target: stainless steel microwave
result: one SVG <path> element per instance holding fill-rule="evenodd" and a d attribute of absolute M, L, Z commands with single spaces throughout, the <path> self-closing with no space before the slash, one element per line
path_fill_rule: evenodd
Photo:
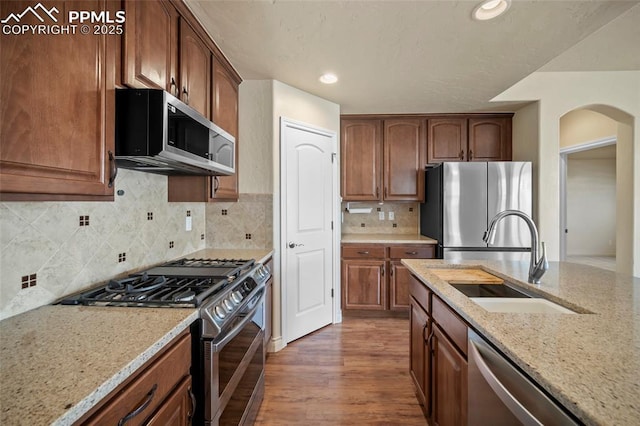
<path fill-rule="evenodd" d="M 164 90 L 156 89 L 116 89 L 116 124 L 115 128 L 116 140 L 115 156 L 118 167 L 168 175 L 231 175 L 235 173 L 235 138 L 186 104 Z"/>

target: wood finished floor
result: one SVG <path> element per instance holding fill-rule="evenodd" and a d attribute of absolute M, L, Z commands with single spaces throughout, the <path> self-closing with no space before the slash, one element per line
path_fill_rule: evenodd
<path fill-rule="evenodd" d="M 331 325 L 291 343 L 280 352 L 269 354 L 266 365 L 265 395 L 255 425 L 425 425 L 426 421 L 416 398 L 409 374 L 409 320 L 398 318 L 344 318 L 342 324 Z"/>

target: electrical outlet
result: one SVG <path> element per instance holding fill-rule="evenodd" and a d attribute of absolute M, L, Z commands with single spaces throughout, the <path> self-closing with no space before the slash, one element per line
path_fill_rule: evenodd
<path fill-rule="evenodd" d="M 185 227 L 186 231 L 191 231 L 192 229 L 192 217 L 187 215 L 185 223 Z"/>
<path fill-rule="evenodd" d="M 395 220 L 395 213 L 393 211 L 389 211 L 391 212 L 388 212 L 388 220 L 392 221 Z"/>
<path fill-rule="evenodd" d="M 380 211 L 379 213 L 378 211 L 379 219 L 379 220 L 383 221 L 385 219 L 385 215 L 384 212 Z"/>

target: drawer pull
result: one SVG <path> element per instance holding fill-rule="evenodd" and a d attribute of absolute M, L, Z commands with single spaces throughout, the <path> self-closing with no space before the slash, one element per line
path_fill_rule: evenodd
<path fill-rule="evenodd" d="M 188 424 L 191 424 L 191 421 L 194 415 L 196 407 L 196 399 L 191 387 L 189 387 L 188 390 L 189 395 L 191 402 L 191 409 L 189 413 L 188 414 Z"/>
<path fill-rule="evenodd" d="M 369 255 L 369 251 L 358 251 L 357 253 L 361 255 Z"/>
<path fill-rule="evenodd" d="M 147 396 L 144 402 L 138 407 L 124 417 L 119 421 L 118 426 L 122 426 L 145 410 L 151 403 L 154 397 L 157 390 L 158 385 L 155 383 L 147 395 Z"/>
<path fill-rule="evenodd" d="M 419 253 L 415 251 L 411 251 L 409 252 L 405 252 L 405 254 L 410 255 L 416 255 Z"/>

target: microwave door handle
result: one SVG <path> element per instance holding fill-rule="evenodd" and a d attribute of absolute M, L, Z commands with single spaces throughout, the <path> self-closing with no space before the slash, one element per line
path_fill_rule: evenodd
<path fill-rule="evenodd" d="M 480 372 L 488 384 L 492 389 L 496 395 L 523 425 L 528 426 L 544 426 L 508 391 L 508 390 L 499 380 L 491 370 L 483 358 L 476 346 L 475 342 L 469 339 L 469 352 L 470 356 L 475 362 Z"/>

